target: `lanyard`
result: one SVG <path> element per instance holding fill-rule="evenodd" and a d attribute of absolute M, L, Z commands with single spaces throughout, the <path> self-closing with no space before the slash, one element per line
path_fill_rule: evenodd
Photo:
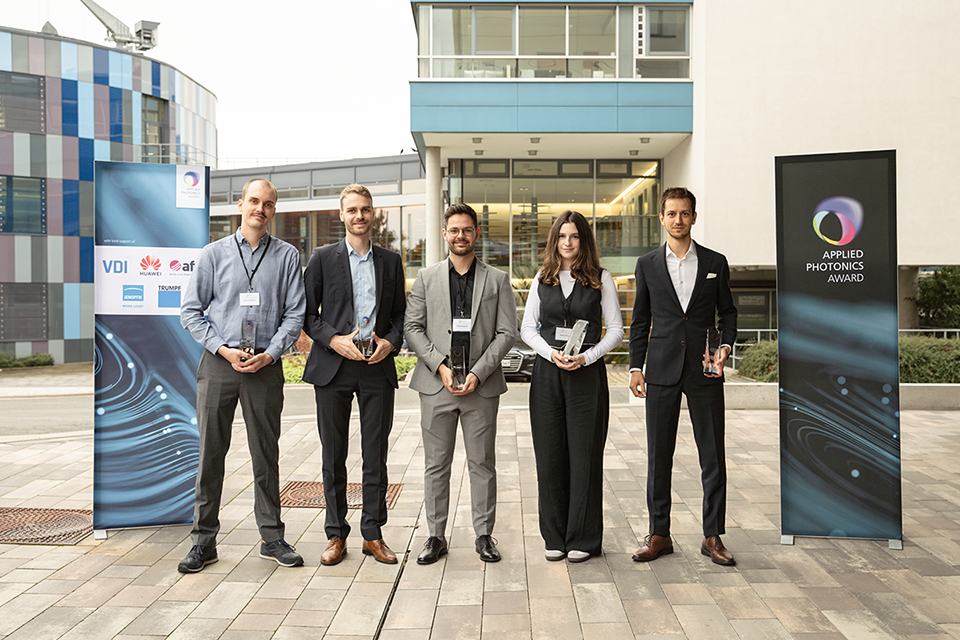
<path fill-rule="evenodd" d="M 243 257 L 239 241 L 235 236 L 235 242 L 237 247 L 241 262 L 248 279 L 248 292 L 252 291 L 252 280 L 260 267 L 269 247 L 271 239 L 271 235 L 266 235 L 267 240 L 262 253 L 258 262 L 252 273 L 248 270 Z"/>
<path fill-rule="evenodd" d="M 467 279 L 469 276 L 469 272 L 461 276 L 457 273 L 457 297 L 456 295 L 457 310 L 459 317 L 465 317 L 466 288 L 467 284 Z"/>

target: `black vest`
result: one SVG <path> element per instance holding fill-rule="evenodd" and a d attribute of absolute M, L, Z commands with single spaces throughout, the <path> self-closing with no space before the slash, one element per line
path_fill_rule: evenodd
<path fill-rule="evenodd" d="M 561 285 L 549 286 L 538 282 L 538 293 L 540 300 L 540 336 L 554 349 L 561 350 L 566 343 L 565 339 L 559 342 L 556 338 L 556 327 L 573 327 L 577 320 L 583 319 L 589 322 L 581 352 L 600 341 L 602 330 L 602 321 L 601 290 L 583 286 L 579 281 L 575 281 L 573 289 L 569 297 L 564 301 Z"/>

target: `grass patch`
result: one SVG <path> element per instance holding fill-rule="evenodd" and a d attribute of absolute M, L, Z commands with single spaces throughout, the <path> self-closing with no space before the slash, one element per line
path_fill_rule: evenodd
<path fill-rule="evenodd" d="M 283 368 L 285 383 L 290 384 L 305 384 L 302 379 L 304 367 L 308 356 L 304 354 L 292 354 L 283 357 Z M 398 379 L 402 378 L 405 374 L 412 370 L 416 364 L 417 360 L 415 357 L 395 357 L 395 363 Z"/>

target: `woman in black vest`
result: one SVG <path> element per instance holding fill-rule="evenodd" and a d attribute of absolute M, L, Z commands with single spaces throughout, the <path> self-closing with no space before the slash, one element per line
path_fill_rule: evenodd
<path fill-rule="evenodd" d="M 619 344 L 624 334 L 617 291 L 611 275 L 600 267 L 598 251 L 589 222 L 578 211 L 564 211 L 551 226 L 542 258 L 543 266 L 532 283 L 521 327 L 521 338 L 538 353 L 530 390 L 530 416 L 538 479 L 540 531 L 545 543 L 547 560 L 581 562 L 602 552 L 602 460 L 609 419 L 609 396 L 603 355 Z M 579 354 L 565 357 L 562 352 L 574 326 L 580 318 L 589 322 Z M 606 332 L 601 340 L 602 324 L 606 323 Z"/>

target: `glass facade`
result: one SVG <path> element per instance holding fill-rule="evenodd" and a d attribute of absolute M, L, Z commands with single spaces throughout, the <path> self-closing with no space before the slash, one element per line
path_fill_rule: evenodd
<path fill-rule="evenodd" d="M 450 200 L 466 202 L 478 212 L 481 234 L 478 250 L 481 259 L 508 272 L 517 288 L 525 290 L 541 264 L 540 253 L 545 246 L 547 234 L 554 218 L 567 209 L 577 210 L 592 220 L 601 252 L 601 264 L 615 276 L 632 276 L 637 257 L 661 244 L 660 226 L 657 209 L 660 191 L 659 161 L 591 160 L 454 160 L 449 163 Z"/>
<path fill-rule="evenodd" d="M 424 78 L 634 79 L 653 78 L 689 78 L 688 8 L 684 6 L 640 5 L 505 5 L 447 6 L 420 5 L 417 11 L 419 35 L 419 77 Z"/>
<path fill-rule="evenodd" d="M 97 160 L 216 165 L 216 96 L 174 68 L 134 53 L 45 34 L 0 28 L 0 287 L 4 287 L 0 300 L 0 350 L 22 357 L 38 351 L 51 352 L 56 362 L 93 361 L 94 197 L 94 164 Z"/>

